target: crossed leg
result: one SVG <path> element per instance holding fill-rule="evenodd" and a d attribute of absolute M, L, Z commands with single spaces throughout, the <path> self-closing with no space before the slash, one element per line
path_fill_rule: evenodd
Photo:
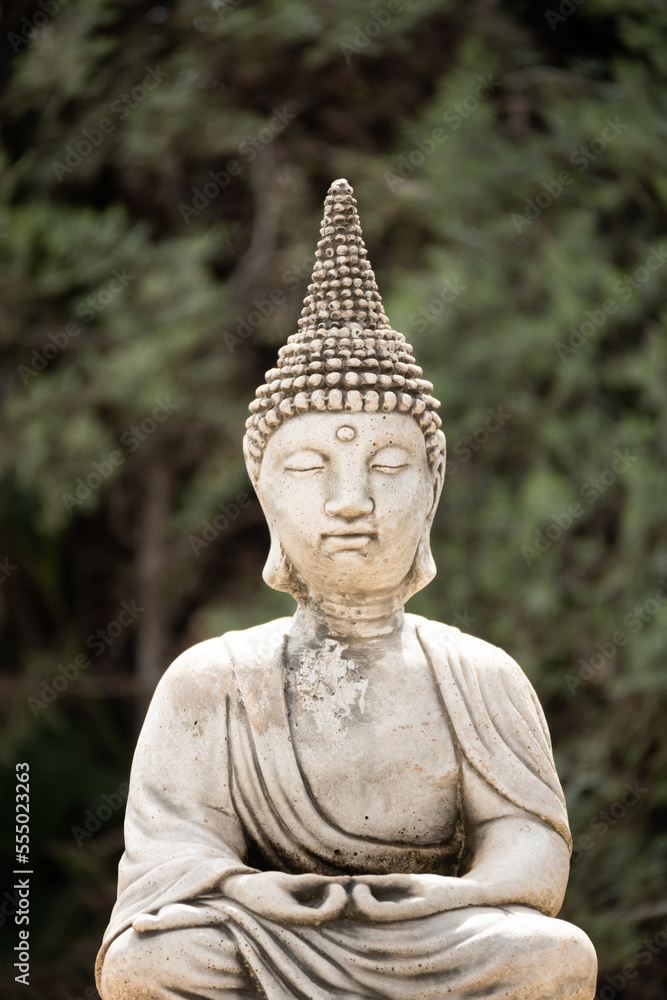
<path fill-rule="evenodd" d="M 102 974 L 102 1000 L 193 1000 L 221 1000 L 223 993 L 228 1000 L 258 1000 L 258 991 L 254 988 L 249 974 L 241 965 L 234 942 L 224 927 L 197 927 L 138 935 L 131 927 L 113 941 L 105 957 Z"/>
<path fill-rule="evenodd" d="M 591 942 L 580 929 L 524 906 L 512 905 L 505 907 L 469 907 L 417 920 L 374 926 L 343 919 L 316 929 L 295 929 L 289 933 L 299 981 L 302 974 L 320 984 L 313 992 L 342 995 L 337 977 L 347 968 L 345 997 L 385 997 L 394 1000 L 461 1000 L 493 996 L 499 1000 L 593 1000 L 597 962 Z M 138 934 L 130 928 L 112 942 L 104 960 L 100 989 L 104 1000 L 223 1000 L 257 1000 L 264 995 L 239 959 L 236 943 L 224 925 L 191 927 Z M 334 977 L 328 987 L 321 962 L 325 954 L 333 964 Z M 290 983 L 289 967 L 280 969 Z M 272 963 L 266 953 L 262 961 Z"/>

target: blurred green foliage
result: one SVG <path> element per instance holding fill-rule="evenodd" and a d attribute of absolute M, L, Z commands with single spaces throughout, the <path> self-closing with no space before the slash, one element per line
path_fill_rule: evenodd
<path fill-rule="evenodd" d="M 298 318 L 318 234 L 322 198 L 331 180 L 345 175 L 355 187 L 367 245 L 391 322 L 407 335 L 440 400 L 449 446 L 448 478 L 433 534 L 439 576 L 410 608 L 504 646 L 526 668 L 546 708 L 576 844 L 564 915 L 589 931 L 601 959 L 601 983 L 627 963 L 641 966 L 623 991 L 628 1000 L 660 998 L 667 975 L 664 951 L 644 966 L 635 950 L 667 921 L 667 759 L 664 656 L 667 532 L 665 517 L 667 196 L 667 10 L 658 2 L 587 0 L 582 4 L 432 0 L 361 5 L 355 0 L 173 0 L 162 5 L 124 0 L 16 2 L 5 21 L 0 196 L 0 392 L 2 415 L 0 530 L 0 642 L 6 698 L 1 744 L 9 798 L 16 761 L 30 761 L 33 799 L 33 993 L 35 999 L 82 996 L 115 894 L 115 870 L 122 844 L 120 807 L 78 846 L 74 834 L 126 780 L 138 725 L 159 671 L 193 641 L 292 611 L 292 602 L 261 584 L 268 537 L 242 463 L 240 446 L 247 403 Z M 143 610 L 118 631 L 123 602 Z M 84 652 L 89 662 L 68 681 L 66 667 Z M 2 995 L 22 995 L 10 976 Z M 627 806 L 626 784 L 642 790 Z"/>

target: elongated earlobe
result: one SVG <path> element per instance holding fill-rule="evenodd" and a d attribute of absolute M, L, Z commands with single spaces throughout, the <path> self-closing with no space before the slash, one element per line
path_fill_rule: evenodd
<path fill-rule="evenodd" d="M 271 541 L 269 554 L 262 575 L 266 584 L 275 590 L 288 593 L 299 603 L 308 596 L 308 590 L 305 582 L 285 552 L 274 524 L 267 516 Z"/>
<path fill-rule="evenodd" d="M 441 454 L 438 460 L 432 467 L 431 472 L 433 483 L 433 502 L 422 532 L 413 563 L 401 586 L 400 598 L 403 603 L 430 583 L 437 573 L 436 565 L 430 548 L 430 532 L 444 482 L 446 463 L 446 440 L 442 431 L 438 431 L 439 438 L 438 442 Z"/>
<path fill-rule="evenodd" d="M 249 450 L 247 439 L 244 439 L 244 455 L 247 468 L 268 525 L 270 534 L 270 551 L 262 575 L 265 582 L 272 589 L 290 594 L 299 603 L 308 596 L 308 589 L 305 582 L 287 555 L 280 540 L 276 527 L 263 502 L 258 484 L 261 466 Z"/>

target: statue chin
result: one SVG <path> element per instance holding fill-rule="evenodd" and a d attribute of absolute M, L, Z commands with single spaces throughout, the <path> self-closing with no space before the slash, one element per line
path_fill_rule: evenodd
<path fill-rule="evenodd" d="M 427 526 L 408 571 L 394 581 L 388 580 L 386 574 L 371 564 L 363 553 L 355 551 L 341 551 L 334 554 L 326 568 L 335 570 L 335 590 L 331 585 L 331 577 L 327 574 L 309 574 L 309 580 L 305 579 L 288 556 L 276 534 L 276 545 L 273 544 L 274 533 L 272 530 L 272 545 L 263 573 L 263 580 L 273 589 L 288 593 L 300 604 L 307 602 L 313 604 L 330 601 L 338 603 L 362 603 L 367 606 L 375 599 L 379 604 L 393 598 L 401 607 L 415 594 L 428 585 L 437 573 L 430 547 L 430 526 Z"/>

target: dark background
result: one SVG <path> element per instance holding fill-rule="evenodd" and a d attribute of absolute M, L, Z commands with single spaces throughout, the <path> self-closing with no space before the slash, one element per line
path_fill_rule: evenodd
<path fill-rule="evenodd" d="M 553 3 L 435 0 L 243 0 L 167 3 L 44 0 L 6 4 L 1 34 L 0 327 L 0 618 L 3 796 L 10 822 L 3 842 L 12 865 L 14 765 L 30 763 L 32 811 L 31 986 L 16 986 L 9 963 L 2 997 L 92 998 L 92 963 L 115 897 L 125 786 L 139 726 L 155 682 L 173 657 L 196 641 L 291 611 L 292 602 L 261 583 L 269 537 L 242 464 L 241 441 L 248 402 L 297 320 L 308 280 L 326 188 L 341 175 L 354 185 L 369 253 L 392 325 L 406 334 L 439 399 L 450 450 L 449 473 L 433 533 L 439 576 L 409 607 L 501 645 L 523 665 L 545 706 L 570 813 L 576 851 L 563 915 L 586 929 L 600 954 L 600 1000 L 662 998 L 667 980 L 667 801 L 664 652 L 667 546 L 665 517 L 667 193 L 667 7 L 662 0 L 593 0 Z M 9 874 L 0 914 L 7 955 L 17 941 Z"/>

